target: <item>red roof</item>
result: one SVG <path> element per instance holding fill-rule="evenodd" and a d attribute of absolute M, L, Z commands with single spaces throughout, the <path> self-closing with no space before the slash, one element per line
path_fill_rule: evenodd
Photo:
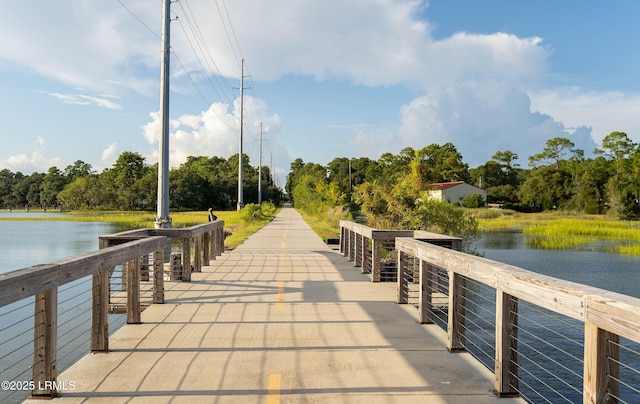
<path fill-rule="evenodd" d="M 443 190 L 462 184 L 466 182 L 462 181 L 457 181 L 455 182 L 454 182 L 433 183 L 429 185 L 430 188 L 439 190 Z"/>

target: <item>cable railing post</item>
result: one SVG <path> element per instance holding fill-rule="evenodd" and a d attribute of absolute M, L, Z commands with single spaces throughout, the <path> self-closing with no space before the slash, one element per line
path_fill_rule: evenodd
<path fill-rule="evenodd" d="M 372 271 L 371 282 L 380 282 L 381 276 L 381 241 L 376 239 L 372 239 Z"/>
<path fill-rule="evenodd" d="M 509 397 L 518 396 L 518 357 L 517 353 L 518 323 L 518 299 L 498 289 L 496 291 L 496 321 L 495 329 L 496 333 L 495 344 L 495 365 L 494 374 L 495 376 L 494 387 L 496 395 L 500 397 Z"/>
<path fill-rule="evenodd" d="M 217 250 L 216 248 L 217 254 L 215 255 L 222 255 L 224 252 L 224 230 L 223 226 L 219 226 L 217 234 L 218 234 L 217 239 Z"/>
<path fill-rule="evenodd" d="M 588 322 L 585 322 L 584 353 L 584 370 L 583 403 L 594 403 L 615 402 L 619 396 L 619 336 L 598 327 Z"/>
<path fill-rule="evenodd" d="M 194 272 L 201 272 L 202 270 L 202 261 L 201 257 L 202 251 L 202 246 L 201 244 L 202 240 L 202 236 L 200 235 L 195 235 L 193 239 L 194 239 Z"/>
<path fill-rule="evenodd" d="M 190 237 L 184 237 L 182 243 L 182 280 L 183 282 L 187 281 L 191 281 L 191 249 L 190 247 L 191 241 Z"/>
<path fill-rule="evenodd" d="M 127 282 L 127 296 L 126 319 L 127 324 L 141 324 L 140 291 L 140 274 L 139 259 L 134 259 L 127 262 L 126 266 L 127 270 L 127 274 L 126 278 Z"/>
<path fill-rule="evenodd" d="M 397 304 L 408 304 L 408 292 L 407 269 L 406 267 L 407 263 L 406 254 L 405 254 L 398 250 L 397 257 Z"/>
<path fill-rule="evenodd" d="M 363 234 L 362 239 L 362 248 L 361 263 L 362 271 L 361 271 L 363 274 L 368 273 L 368 267 L 369 269 L 371 263 L 370 260 L 370 239 L 366 237 Z"/>
<path fill-rule="evenodd" d="M 447 331 L 448 335 L 447 342 L 447 347 L 449 351 L 461 351 L 465 349 L 465 334 L 464 330 L 465 306 L 465 278 L 461 275 L 449 270 L 449 279 L 448 322 Z"/>
<path fill-rule="evenodd" d="M 32 396 L 37 397 L 47 397 L 51 398 L 57 395 L 56 383 L 57 375 L 57 300 L 58 288 L 54 287 L 40 293 L 35 296 L 34 314 L 34 343 L 33 384 Z"/>
<path fill-rule="evenodd" d="M 211 243 L 210 238 L 210 231 L 206 231 L 203 235 L 203 265 L 208 266 L 210 265 L 210 247 Z"/>
<path fill-rule="evenodd" d="M 433 324 L 433 282 L 431 265 L 420 259 L 419 268 L 419 302 L 418 313 L 419 323 L 424 324 Z"/>
<path fill-rule="evenodd" d="M 356 267 L 362 267 L 363 243 L 364 236 L 360 234 L 356 233 L 355 240 L 355 244 L 354 265 Z"/>
<path fill-rule="evenodd" d="M 103 269 L 92 275 L 92 314 L 91 335 L 90 350 L 93 352 L 108 352 L 109 348 L 109 341 L 108 318 L 109 310 L 110 276 L 111 268 Z"/>
<path fill-rule="evenodd" d="M 164 254 L 164 250 L 158 250 L 153 253 L 153 279 L 154 283 L 153 290 L 153 304 L 162 304 L 165 302 L 164 299 L 164 259 L 163 261 Z"/>

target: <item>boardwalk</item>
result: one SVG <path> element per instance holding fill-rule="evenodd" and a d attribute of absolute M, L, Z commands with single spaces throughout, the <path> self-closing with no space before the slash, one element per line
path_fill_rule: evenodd
<path fill-rule="evenodd" d="M 285 207 L 273 222 L 251 237 L 240 247 L 219 257 L 199 273 L 194 273 L 190 283 L 169 283 L 165 304 L 152 306 L 142 313 L 143 324 L 126 326 L 114 333 L 110 340 L 111 353 L 88 355 L 71 368 L 58 376 L 58 381 L 75 387 L 61 390 L 55 402 L 154 403 L 275 403 L 279 402 L 364 403 L 480 403 L 491 402 L 510 403 L 516 400 L 495 398 L 490 391 L 493 387 L 493 376 L 466 354 L 446 352 L 444 331 L 432 325 L 418 325 L 414 307 L 394 304 L 395 284 L 374 284 L 340 254 L 325 245 L 291 207 Z"/>

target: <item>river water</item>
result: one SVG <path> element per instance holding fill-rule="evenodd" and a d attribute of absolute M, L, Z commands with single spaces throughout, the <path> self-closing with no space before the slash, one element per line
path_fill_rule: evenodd
<path fill-rule="evenodd" d="M 542 402 L 557 403 L 566 402 L 577 403 L 582 402 L 582 369 L 584 330 L 582 322 L 558 316 L 522 302 L 519 306 L 518 361 L 522 367 L 518 374 L 526 379 L 518 385 L 528 402 Z M 474 247 L 487 258 L 519 267 L 538 273 L 635 297 L 640 298 L 640 257 L 610 253 L 598 250 L 598 245 L 590 246 L 583 250 L 542 250 L 531 248 L 526 243 L 526 235 L 519 233 L 485 234 Z M 620 388 L 620 402 L 640 403 L 640 377 L 635 371 L 622 368 L 619 379 L 633 387 L 628 389 L 623 383 Z M 640 344 L 621 339 L 620 359 L 623 365 L 629 365 L 634 369 L 640 369 Z M 553 380 L 544 367 L 536 367 L 540 363 L 547 363 L 559 379 Z M 475 354 L 488 367 L 493 369 L 493 357 L 482 360 L 480 352 Z M 479 294 L 492 295 L 494 290 L 482 290 Z M 493 317 L 490 309 L 485 316 Z M 566 366 L 565 370 L 553 362 Z"/>
<path fill-rule="evenodd" d="M 486 234 L 474 247 L 487 258 L 521 267 L 536 272 L 640 298 L 640 257 L 635 257 L 590 250 L 553 251 L 532 249 L 527 246 L 524 235 L 519 233 Z M 91 251 L 98 249 L 98 237 L 121 230 L 108 222 L 30 221 L 0 221 L 0 273 L 6 272 Z M 29 368 L 32 352 L 28 350 L 32 345 L 33 307 L 32 297 L 0 309 L 0 341 L 4 342 L 0 351 L 0 380 L 29 380 L 31 376 Z M 88 322 L 90 318 L 90 279 L 77 281 L 60 290 L 59 302 L 60 306 L 59 335 L 67 334 L 66 341 L 59 342 L 58 373 L 88 352 Z M 60 213 L 24 212 L 0 212 L 0 217 L 18 218 L 25 215 L 31 218 L 61 215 Z M 0 402 L 19 402 L 28 395 L 22 392 L 10 395 L 0 390 Z M 110 315 L 110 333 L 124 324 L 124 316 Z M 549 402 L 582 402 L 578 393 L 566 395 L 565 399 L 554 399 Z M 15 323 L 16 318 L 24 315 L 25 311 L 31 317 L 26 321 Z M 532 395 L 531 402 L 547 402 Z M 577 325 L 578 335 L 581 325 Z M 20 353 L 26 350 L 28 354 Z"/>
<path fill-rule="evenodd" d="M 22 220 L 10 221 L 1 220 L 0 225 L 0 274 L 38 264 L 42 264 L 75 255 L 97 250 L 99 246 L 98 237 L 120 231 L 114 224 L 99 222 L 87 222 Z M 60 287 L 58 301 L 58 374 L 89 352 L 89 328 L 91 312 L 91 277 L 86 277 Z M 32 377 L 30 367 L 32 363 L 33 347 L 33 297 L 0 308 L 0 381 L 22 382 L 29 381 Z M 63 215 L 59 213 L 29 212 L 1 212 L 0 217 L 17 219 L 24 218 L 53 217 Z M 29 391 L 12 391 L 1 389 L 0 394 L 0 403 L 18 403 L 28 397 Z M 109 315 L 109 328 L 111 333 L 125 323 L 124 315 Z"/>

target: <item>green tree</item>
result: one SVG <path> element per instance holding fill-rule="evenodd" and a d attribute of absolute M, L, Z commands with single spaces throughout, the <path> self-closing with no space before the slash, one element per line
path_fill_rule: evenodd
<path fill-rule="evenodd" d="M 57 196 L 60 191 L 62 191 L 67 184 L 67 182 L 62 172 L 56 167 L 51 167 L 45 175 L 40 186 L 40 203 L 46 207 L 54 207 L 58 205 Z"/>
<path fill-rule="evenodd" d="M 529 157 L 530 165 L 534 167 L 539 164 L 555 166 L 556 170 L 560 169 L 561 162 L 568 153 L 579 153 L 577 149 L 575 149 L 575 144 L 566 138 L 561 137 L 557 137 L 552 139 L 547 140 L 546 145 L 542 152 Z"/>

